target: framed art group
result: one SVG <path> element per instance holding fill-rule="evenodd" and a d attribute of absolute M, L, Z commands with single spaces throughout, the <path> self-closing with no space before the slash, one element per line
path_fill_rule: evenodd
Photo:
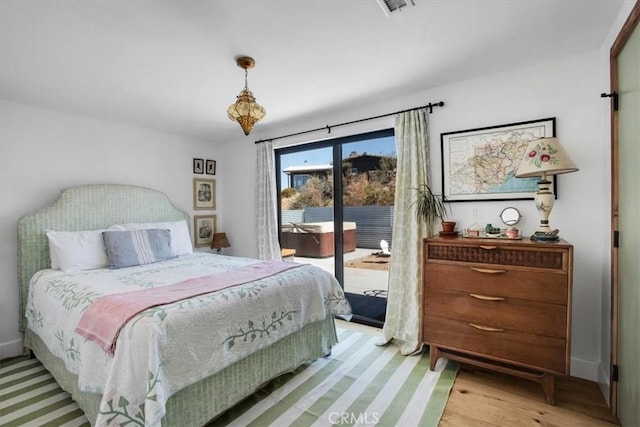
<path fill-rule="evenodd" d="M 193 209 L 197 211 L 202 210 L 216 210 L 216 180 L 202 177 L 193 177 Z M 216 215 L 210 214 L 194 215 L 194 226 L 193 231 L 195 247 L 206 247 L 211 245 L 213 235 L 216 231 Z M 216 175 L 216 161 L 207 159 L 193 158 L 193 173 L 200 175 Z"/>
<path fill-rule="evenodd" d="M 216 175 L 216 169 L 217 161 L 213 160 L 197 158 L 193 158 L 193 174 L 199 174 Z"/>
<path fill-rule="evenodd" d="M 549 118 L 489 127 L 442 133 L 441 139 L 443 196 L 446 201 L 510 200 L 525 199 L 532 199 L 537 191 L 539 178 L 515 178 L 516 173 L 529 141 L 536 139 L 555 136 L 555 118 Z M 553 180 L 554 192 L 557 196 L 555 177 L 548 177 Z"/>

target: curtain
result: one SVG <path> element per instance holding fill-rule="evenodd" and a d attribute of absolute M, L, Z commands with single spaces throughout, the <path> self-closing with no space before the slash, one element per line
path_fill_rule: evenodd
<path fill-rule="evenodd" d="M 268 141 L 256 145 L 257 149 L 257 168 L 256 173 L 255 196 L 256 217 L 255 228 L 257 247 L 257 255 L 259 259 L 272 260 L 281 260 L 281 252 L 278 240 L 277 217 L 277 193 L 275 163 L 273 145 L 273 141 Z"/>
<path fill-rule="evenodd" d="M 429 171 L 428 122 L 426 110 L 422 109 L 400 114 L 396 119 L 395 132 L 397 155 L 397 165 L 392 247 L 389 276 L 387 310 L 383 333 L 384 344 L 393 340 L 399 347 L 402 354 L 412 354 L 422 349 L 421 325 L 422 305 L 422 240 L 427 234 L 427 226 L 424 220 L 416 218 L 414 202 L 416 198 L 416 189 L 429 182 Z"/>

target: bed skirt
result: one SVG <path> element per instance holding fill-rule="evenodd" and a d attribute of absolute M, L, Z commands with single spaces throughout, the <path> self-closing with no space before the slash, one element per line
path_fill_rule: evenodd
<path fill-rule="evenodd" d="M 166 414 L 162 421 L 162 425 L 173 426 L 177 425 L 194 426 L 201 426 L 217 416 L 257 390 L 271 380 L 287 372 L 292 371 L 304 363 L 326 356 L 337 342 L 337 338 L 333 316 L 329 316 L 327 319 L 307 325 L 298 332 L 284 338 L 267 348 L 250 355 L 215 374 L 181 390 L 168 399 L 166 409 Z M 72 395 L 93 426 L 95 422 L 100 402 L 100 395 L 79 390 L 77 376 L 67 371 L 62 361 L 50 353 L 40 338 L 31 331 L 26 330 L 24 340 L 25 346 L 33 351 L 35 356 L 53 376 L 63 389 Z"/>

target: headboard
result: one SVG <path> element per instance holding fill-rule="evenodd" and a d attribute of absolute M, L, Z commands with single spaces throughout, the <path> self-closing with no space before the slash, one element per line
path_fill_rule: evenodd
<path fill-rule="evenodd" d="M 24 316 L 28 293 L 28 285 L 31 278 L 37 271 L 50 267 L 48 240 L 46 236 L 46 230 L 67 231 L 74 231 L 106 228 L 114 224 L 142 222 L 176 221 L 185 219 L 190 227 L 190 218 L 188 214 L 174 207 L 164 193 L 147 188 L 127 185 L 105 184 L 72 187 L 62 191 L 57 200 L 50 206 L 22 217 L 18 222 L 18 257 L 20 296 L 20 330 L 24 331 L 26 326 Z"/>

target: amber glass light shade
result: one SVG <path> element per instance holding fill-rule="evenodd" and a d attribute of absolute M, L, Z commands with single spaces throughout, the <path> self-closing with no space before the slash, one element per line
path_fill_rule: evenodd
<path fill-rule="evenodd" d="M 243 130 L 245 135 L 249 135 L 254 125 L 265 117 L 266 113 L 265 108 L 256 103 L 255 99 L 252 93 L 248 88 L 247 77 L 248 79 L 248 69 L 255 67 L 255 62 L 252 57 L 241 56 L 236 58 L 236 64 L 245 70 L 245 84 L 243 89 L 238 95 L 235 103 L 229 106 L 227 112 L 230 119 L 238 122 Z"/>
<path fill-rule="evenodd" d="M 249 135 L 251 130 L 256 123 L 264 118 L 266 114 L 266 109 L 255 102 L 252 92 L 245 88 L 240 93 L 237 97 L 237 101 L 228 108 L 227 112 L 230 119 L 239 123 L 243 130 L 245 135 Z"/>

